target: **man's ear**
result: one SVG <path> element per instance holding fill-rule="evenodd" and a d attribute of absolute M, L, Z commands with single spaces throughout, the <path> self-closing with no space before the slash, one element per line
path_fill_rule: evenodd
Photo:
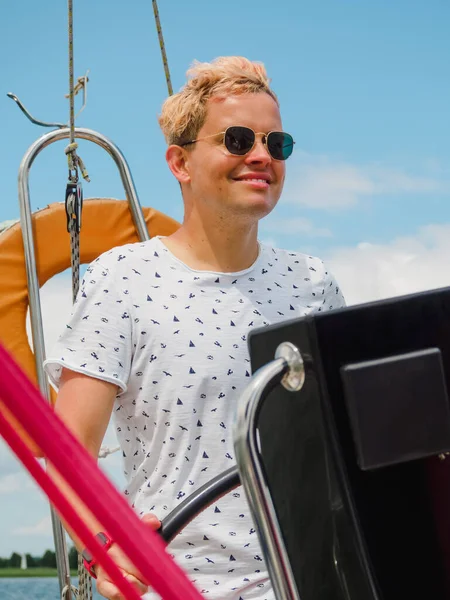
<path fill-rule="evenodd" d="M 166 160 L 171 171 L 180 184 L 190 183 L 191 178 L 189 174 L 188 163 L 189 154 L 188 151 L 181 147 L 176 145 L 171 145 L 167 148 L 166 155 Z"/>

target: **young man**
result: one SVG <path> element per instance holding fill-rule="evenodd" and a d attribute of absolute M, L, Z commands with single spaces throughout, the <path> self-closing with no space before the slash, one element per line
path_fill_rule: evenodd
<path fill-rule="evenodd" d="M 168 145 L 166 161 L 182 188 L 185 213 L 182 226 L 174 235 L 113 249 L 98 258 L 87 270 L 71 320 L 46 367 L 52 382 L 60 387 L 56 410 L 91 453 L 96 457 L 110 417 L 114 413 L 118 438 L 123 451 L 127 484 L 125 493 L 136 510 L 154 526 L 190 493 L 235 463 L 231 431 L 237 401 L 250 379 L 247 335 L 251 329 L 309 313 L 341 306 L 345 303 L 335 281 L 319 259 L 269 247 L 258 242 L 258 222 L 273 210 L 281 194 L 285 176 L 285 160 L 293 152 L 293 138 L 283 131 L 277 98 L 271 89 L 263 65 L 238 57 L 225 57 L 208 64 L 194 64 L 185 87 L 164 103 L 160 123 Z M 212 600 L 270 600 L 274 596 L 241 487 L 204 511 L 168 548 L 186 570 L 199 589 Z M 142 592 L 147 591 L 138 574 L 113 543 L 109 552 Z M 99 592 L 114 600 L 121 598 L 101 568 L 97 568 Z"/>

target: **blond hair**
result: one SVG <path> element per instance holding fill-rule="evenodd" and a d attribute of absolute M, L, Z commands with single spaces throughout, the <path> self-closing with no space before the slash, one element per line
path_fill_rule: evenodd
<path fill-rule="evenodd" d="M 207 102 L 210 98 L 221 99 L 229 95 L 264 92 L 270 95 L 278 105 L 278 100 L 275 94 L 270 88 L 270 82 L 263 64 L 258 62 L 253 62 L 243 57 L 218 57 L 210 63 L 202 63 L 195 61 L 187 72 L 188 81 L 184 87 L 177 93 L 167 98 L 162 107 L 159 123 L 165 138 L 168 144 L 181 144 L 196 138 L 206 119 Z"/>

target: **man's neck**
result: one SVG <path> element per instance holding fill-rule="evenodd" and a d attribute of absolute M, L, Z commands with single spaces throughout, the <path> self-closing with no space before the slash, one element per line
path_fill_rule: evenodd
<path fill-rule="evenodd" d="M 177 232 L 165 238 L 163 242 L 176 257 L 192 269 L 219 272 L 237 272 L 250 268 L 257 258 L 259 249 L 257 239 L 257 224 L 246 228 L 217 227 L 206 230 L 198 222 L 194 228 L 192 222 L 185 222 Z"/>

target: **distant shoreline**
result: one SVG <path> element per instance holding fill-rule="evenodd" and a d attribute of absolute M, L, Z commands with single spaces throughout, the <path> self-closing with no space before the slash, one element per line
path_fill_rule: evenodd
<path fill-rule="evenodd" d="M 0 578 L 20 578 L 43 577 L 57 577 L 58 575 L 57 569 L 49 568 L 40 568 L 30 568 L 26 569 L 14 568 L 0 568 Z M 71 576 L 77 576 L 77 570 L 71 570 Z"/>

